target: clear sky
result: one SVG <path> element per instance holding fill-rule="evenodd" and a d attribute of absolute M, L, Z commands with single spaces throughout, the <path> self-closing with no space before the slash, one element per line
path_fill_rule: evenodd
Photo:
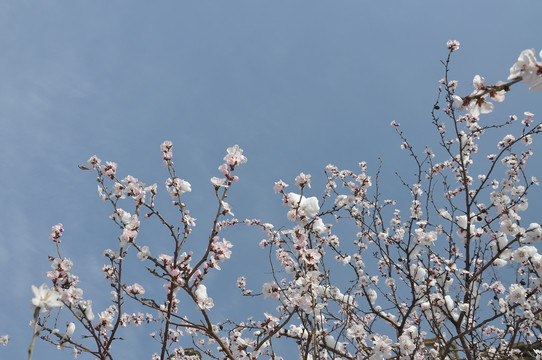
<path fill-rule="evenodd" d="M 166 139 L 174 141 L 174 157 L 179 175 L 192 183 L 192 193 L 186 198 L 204 239 L 215 206 L 209 177 L 215 176 L 227 146 L 239 143 L 249 160 L 239 171 L 240 180 L 229 199 L 237 218 L 256 218 L 285 225 L 285 210 L 271 188 L 279 178 L 291 184 L 300 171 L 313 174 L 313 195 L 320 195 L 324 167 L 330 162 L 342 168 L 355 168 L 360 161 L 368 161 L 370 173 L 383 158 L 383 187 L 399 197 L 393 170 L 407 171 L 408 157 L 399 150 L 400 142 L 389 123 L 396 119 L 420 150 L 435 139 L 429 116 L 443 70 L 440 60 L 447 56 L 446 40 L 459 39 L 461 50 L 454 56 L 451 76 L 459 81 L 459 93 L 469 94 L 473 75 L 480 74 L 490 83 L 506 79 L 510 67 L 524 48 L 542 49 L 542 1 L 364 1 L 360 0 L 330 1 L 314 0 L 286 1 L 232 0 L 228 1 L 17 1 L 0 3 L 0 189 L 0 285 L 0 334 L 11 334 L 9 347 L 0 349 L 0 358 L 23 359 L 31 337 L 30 287 L 47 281 L 44 272 L 49 270 L 48 254 L 54 255 L 54 246 L 48 239 L 52 224 L 64 223 L 63 252 L 75 262 L 73 272 L 80 275 L 86 297 L 94 299 L 96 313 L 104 310 L 109 291 L 100 271 L 102 250 L 118 244 L 116 226 L 107 218 L 112 210 L 97 199 L 94 176 L 78 169 L 92 154 L 118 163 L 120 176 L 131 174 L 148 184 L 157 183 L 165 204 L 169 198 L 163 185 L 167 174 L 161 163 L 159 145 Z M 228 239 L 234 243 L 230 282 L 244 271 L 254 273 L 264 258 L 257 245 L 263 234 L 242 229 L 243 235 L 230 234 Z M 541 93 L 528 93 L 524 86 L 518 86 L 487 120 L 530 111 L 542 118 Z M 37 343 L 35 360 L 71 358 L 70 352 L 60 353 L 46 343 Z M 132 342 L 121 358 L 149 358 L 154 350 Z M 218 294 L 208 287 L 217 304 L 235 292 L 233 281 Z M 531 169 L 542 169 L 542 160 L 536 148 Z M 146 329 L 132 334 L 145 339 Z M 146 233 L 150 245 L 157 235 Z M 219 307 L 216 312 L 233 310 Z"/>

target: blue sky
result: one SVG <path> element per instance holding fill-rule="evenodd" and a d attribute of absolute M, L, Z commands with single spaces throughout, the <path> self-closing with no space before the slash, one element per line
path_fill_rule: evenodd
<path fill-rule="evenodd" d="M 482 74 L 490 84 L 503 79 L 522 49 L 541 49 L 540 1 L 372 1 L 231 1 L 164 1 L 151 4 L 143 1 L 89 2 L 64 1 L 30 2 L 4 2 L 0 7 L 0 143 L 1 185 L 0 280 L 5 294 L 0 299 L 0 334 L 11 334 L 10 346 L 0 349 L 1 358 L 22 358 L 31 338 L 30 286 L 47 281 L 44 274 L 50 267 L 46 256 L 55 252 L 48 238 L 51 226 L 62 221 L 66 230 L 63 243 L 64 255 L 73 259 L 87 297 L 95 299 L 97 313 L 103 310 L 98 299 L 109 292 L 100 272 L 103 248 L 116 246 L 118 234 L 109 219 L 110 209 L 99 201 L 93 176 L 76 168 L 94 154 L 118 163 L 120 175 L 132 174 L 148 184 L 157 183 L 165 204 L 168 197 L 163 186 L 167 174 L 161 163 L 159 146 L 166 138 L 174 142 L 174 157 L 179 175 L 192 183 L 193 192 L 186 198 L 203 237 L 215 204 L 209 178 L 216 175 L 227 146 L 239 143 L 249 160 L 239 171 L 241 181 L 229 197 L 237 216 L 285 224 L 285 210 L 271 188 L 278 178 L 290 183 L 300 171 L 313 174 L 313 195 L 318 195 L 325 165 L 332 163 L 342 168 L 353 168 L 364 159 L 374 171 L 380 156 L 384 163 L 383 184 L 395 198 L 400 196 L 393 170 L 407 171 L 408 157 L 399 150 L 400 143 L 389 123 L 397 119 L 418 148 L 434 140 L 429 116 L 443 70 L 440 60 L 446 56 L 445 42 L 457 38 L 462 44 L 452 63 L 452 78 L 459 80 L 460 93 L 470 93 L 473 75 Z M 242 230 L 243 234 L 228 235 L 235 246 L 232 262 L 242 270 L 262 263 L 257 245 L 263 234 Z M 501 119 L 512 113 L 532 112 L 540 116 L 540 93 L 531 93 L 519 85 L 489 118 Z M 35 359 L 72 358 L 43 343 L 37 343 Z M 542 160 L 535 156 L 531 169 L 542 169 Z M 136 345 L 123 356 L 142 351 Z M 222 297 L 233 296 L 225 288 Z M 219 295 L 209 292 L 218 304 Z M 146 337 L 145 328 L 137 336 Z"/>

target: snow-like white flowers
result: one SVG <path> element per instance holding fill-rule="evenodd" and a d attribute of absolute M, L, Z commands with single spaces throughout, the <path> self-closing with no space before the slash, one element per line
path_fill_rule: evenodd
<path fill-rule="evenodd" d="M 417 263 L 412 263 L 410 266 L 410 274 L 412 278 L 415 282 L 419 282 L 424 279 L 427 273 L 426 269 L 421 266 L 421 264 Z"/>
<path fill-rule="evenodd" d="M 92 322 L 95 318 L 95 316 L 92 309 L 92 301 L 90 300 L 86 300 L 88 301 L 81 301 L 80 300 L 79 305 L 83 310 L 84 315 L 86 319 L 90 322 Z"/>
<path fill-rule="evenodd" d="M 326 229 L 326 227 L 321 218 L 317 218 L 313 223 L 312 226 L 312 230 L 317 233 L 319 234 L 323 233 Z"/>
<path fill-rule="evenodd" d="M 386 359 L 391 357 L 392 351 L 392 340 L 388 337 L 384 335 L 373 335 L 372 341 L 374 345 L 373 354 L 369 359 L 374 360 Z"/>
<path fill-rule="evenodd" d="M 367 293 L 367 297 L 370 303 L 374 305 L 376 300 L 378 296 L 376 291 L 374 289 L 370 289 Z"/>
<path fill-rule="evenodd" d="M 438 211 L 439 215 L 443 218 L 449 221 L 453 221 L 453 219 L 449 212 L 445 209 L 441 209 L 439 210 Z"/>
<path fill-rule="evenodd" d="M 425 229 L 417 228 L 419 229 L 415 229 L 415 231 L 416 235 L 415 240 L 418 244 L 426 246 L 431 246 L 437 239 L 437 235 L 436 231 L 426 231 Z"/>
<path fill-rule="evenodd" d="M 538 251 L 536 247 L 532 246 L 522 246 L 517 249 L 513 252 L 512 253 L 512 259 L 516 262 L 521 264 L 528 261 L 531 257 L 538 253 Z"/>
<path fill-rule="evenodd" d="M 60 295 L 55 289 L 51 289 L 44 283 L 38 288 L 32 284 L 32 290 L 34 294 L 34 297 L 31 301 L 31 305 L 35 308 L 39 308 L 41 312 L 46 312 L 54 308 L 63 306 L 63 304 L 60 300 Z"/>
<path fill-rule="evenodd" d="M 526 231 L 526 235 L 524 240 L 522 241 L 525 243 L 532 243 L 536 241 L 540 241 L 542 238 L 542 227 L 537 223 L 531 223 Z"/>
<path fill-rule="evenodd" d="M 296 221 L 302 224 L 309 218 L 311 218 L 317 215 L 320 209 L 317 197 L 311 197 L 307 198 L 294 193 L 289 193 L 286 198 L 287 199 L 287 203 L 291 208 L 287 215 L 288 219 L 292 221 Z"/>
<path fill-rule="evenodd" d="M 506 297 L 508 302 L 514 304 L 514 303 L 523 304 L 525 301 L 527 292 L 525 288 L 519 284 L 511 284 L 509 289 L 509 293 Z"/>
<path fill-rule="evenodd" d="M 523 77 L 523 81 L 531 85 L 530 90 L 535 91 L 542 90 L 542 62 L 537 61 L 534 49 L 527 49 L 522 51 L 517 61 L 513 65 L 510 69 L 510 74 L 508 78 L 510 80 L 516 79 L 519 75 Z M 540 51 L 539 56 L 542 57 L 542 51 Z"/>
<path fill-rule="evenodd" d="M 75 330 L 75 323 L 71 322 L 70 321 L 67 325 L 67 327 L 66 331 L 62 337 L 62 340 L 70 339 L 72 336 Z"/>
<path fill-rule="evenodd" d="M 202 284 L 199 284 L 196 289 L 195 291 L 195 295 L 197 299 L 197 304 L 198 306 L 201 310 L 210 309 L 214 307 L 213 299 L 209 297 L 208 298 L 206 286 Z"/>
<path fill-rule="evenodd" d="M 506 233 L 498 232 L 494 237 L 494 238 L 489 244 L 492 250 L 492 256 L 498 256 L 494 263 L 497 267 L 501 267 L 506 265 L 507 261 L 505 259 L 509 258 L 511 252 L 508 246 L 509 242 Z"/>
<path fill-rule="evenodd" d="M 398 338 L 399 350 L 402 355 L 410 355 L 414 351 L 416 347 L 415 340 L 418 335 L 418 330 L 416 326 L 412 326 L 404 330 L 403 334 Z"/>
<path fill-rule="evenodd" d="M 457 233 L 463 241 L 466 241 L 467 234 L 468 234 L 472 237 L 482 236 L 480 235 L 484 232 L 481 228 L 477 228 L 472 222 L 469 226 L 469 220 L 467 216 L 466 215 L 456 216 L 456 223 L 458 228 Z"/>

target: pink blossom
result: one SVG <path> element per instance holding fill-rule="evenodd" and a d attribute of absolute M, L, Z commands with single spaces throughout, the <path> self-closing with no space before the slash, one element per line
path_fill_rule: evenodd
<path fill-rule="evenodd" d="M 96 155 L 92 155 L 87 161 L 88 166 L 92 168 L 92 169 L 96 169 L 101 163 L 101 161 Z"/>
<path fill-rule="evenodd" d="M 163 154 L 162 153 L 162 157 L 164 160 L 163 165 L 166 166 L 174 164 L 171 160 L 173 156 L 173 154 L 171 150 L 173 146 L 172 142 L 168 140 L 166 140 L 161 144 L 160 148 Z"/>
<path fill-rule="evenodd" d="M 234 166 L 245 163 L 247 162 L 247 158 L 243 155 L 242 156 L 243 151 L 237 144 L 232 147 L 227 148 L 227 154 L 224 158 L 223 160 L 229 165 L 233 167 Z"/>
<path fill-rule="evenodd" d="M 238 288 L 242 288 L 242 287 L 246 286 L 246 278 L 243 276 L 242 276 L 238 278 L 236 283 Z"/>
<path fill-rule="evenodd" d="M 115 271 L 111 265 L 104 265 L 102 268 L 102 272 L 103 272 L 106 279 L 113 279 L 115 274 Z"/>
<path fill-rule="evenodd" d="M 104 311 L 99 314 L 99 320 L 97 325 L 97 329 L 101 334 L 105 334 L 108 330 L 109 331 L 113 329 L 113 322 L 115 319 L 115 315 L 117 311 L 117 308 L 113 305 L 109 307 Z"/>
<path fill-rule="evenodd" d="M 287 184 L 281 180 L 280 180 L 276 182 L 275 183 L 273 189 L 275 193 L 279 193 L 283 192 L 284 188 L 285 188 L 289 185 Z"/>
<path fill-rule="evenodd" d="M 133 240 L 137 237 L 138 233 L 137 231 L 131 230 L 127 228 L 124 228 L 122 233 L 119 238 L 120 240 L 120 247 L 124 247 L 129 243 L 133 242 Z"/>
<path fill-rule="evenodd" d="M 107 161 L 106 164 L 107 165 L 102 165 L 100 169 L 105 176 L 113 180 L 115 176 L 116 170 L 118 166 L 116 163 Z"/>
<path fill-rule="evenodd" d="M 228 249 L 234 246 L 233 245 L 233 244 L 225 239 L 222 240 L 222 242 L 218 242 L 218 237 L 214 237 L 217 238 L 212 240 L 214 240 L 212 246 L 214 252 L 215 252 L 217 260 L 222 260 L 231 258 L 230 257 L 232 252 Z"/>
<path fill-rule="evenodd" d="M 460 45 L 459 41 L 455 40 L 448 40 L 446 45 L 449 50 L 453 52 L 459 49 Z"/>
<path fill-rule="evenodd" d="M 311 187 L 310 182 L 311 184 L 311 175 L 309 174 L 300 173 L 295 179 L 295 184 L 300 187 L 304 187 L 306 184 L 309 188 Z"/>
<path fill-rule="evenodd" d="M 167 191 L 169 192 L 172 198 L 175 198 L 182 194 L 187 192 L 191 192 L 191 185 L 189 182 L 179 178 L 173 178 L 175 179 L 168 178 L 165 183 Z"/>
<path fill-rule="evenodd" d="M 226 164 L 221 164 L 218 168 L 218 170 L 226 176 L 229 176 L 230 172 L 228 168 L 228 165 Z"/>
<path fill-rule="evenodd" d="M 57 223 L 59 224 L 53 226 L 51 229 L 51 233 L 49 239 L 53 241 L 54 242 L 60 243 L 61 241 L 59 240 L 62 235 L 63 230 L 64 232 L 63 226 L 61 223 Z"/>
<path fill-rule="evenodd" d="M 145 294 L 145 290 L 142 286 L 137 283 L 132 284 L 134 285 L 127 286 L 125 287 L 125 291 L 128 293 L 135 295 L 140 294 Z"/>
<path fill-rule="evenodd" d="M 166 152 L 170 151 L 173 145 L 171 141 L 167 140 L 165 140 L 160 146 L 160 148 L 162 152 Z"/>
<path fill-rule="evenodd" d="M 137 257 L 142 261 L 146 260 L 151 254 L 148 246 L 142 246 L 140 252 L 138 252 Z"/>
<path fill-rule="evenodd" d="M 266 300 L 270 295 L 272 299 L 277 300 L 280 298 L 279 289 L 277 284 L 273 282 L 271 283 L 264 283 L 262 287 L 262 292 L 264 296 Z"/>

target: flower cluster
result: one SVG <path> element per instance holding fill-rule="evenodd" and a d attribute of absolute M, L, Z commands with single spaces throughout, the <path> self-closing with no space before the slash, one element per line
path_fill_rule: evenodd
<path fill-rule="evenodd" d="M 510 70 L 509 80 L 516 79 L 521 76 L 523 81 L 531 85 L 529 90 L 534 91 L 542 90 L 542 61 L 537 61 L 534 49 L 527 49 L 522 51 L 516 63 L 514 63 Z M 538 56 L 542 58 L 542 49 Z"/>
<path fill-rule="evenodd" d="M 232 147 L 227 148 L 227 154 L 223 159 L 227 165 L 228 165 L 233 168 L 234 167 L 238 165 L 243 164 L 247 162 L 247 158 L 243 155 L 243 151 L 237 144 Z"/>
<path fill-rule="evenodd" d="M 126 247 L 129 243 L 133 243 L 137 236 L 139 231 L 140 223 L 139 219 L 137 215 L 132 215 L 120 208 L 117 208 L 116 212 L 110 217 L 124 228 L 119 238 L 120 242 L 120 247 Z"/>
<path fill-rule="evenodd" d="M 471 359 L 518 358 L 535 354 L 542 336 L 542 255 L 538 249 L 542 234 L 542 226 L 524 214 L 529 206 L 527 195 L 539 182 L 526 174 L 534 139 L 542 130 L 542 124 L 534 124 L 534 113 L 525 112 L 525 119 L 519 123 L 515 114 L 500 124 L 485 125 L 481 116 L 494 110 L 491 101 L 503 102 L 511 86 L 523 80 L 531 85 L 531 90 L 542 89 L 542 66 L 531 50 L 525 50 L 510 70 L 510 82 L 487 85 L 484 78 L 476 74 L 473 81 L 474 91 L 466 97 L 457 96 L 458 82 L 442 79 L 438 99 L 433 108 L 432 119 L 444 156 L 428 148 L 417 154 L 395 120 L 392 125 L 400 137 L 401 147 L 415 163 L 413 178 L 400 177 L 408 201 L 383 200 L 377 176 L 370 176 L 367 163 L 360 161 L 358 170 L 342 170 L 331 164 L 325 167 L 326 184 L 321 197 L 307 196 L 313 177 L 303 172 L 293 179 L 298 192 L 286 192 L 287 184 L 279 179 L 272 188 L 281 197 L 289 224 L 281 227 L 257 219 L 235 220 L 227 193 L 238 179 L 233 170 L 248 161 L 238 145 L 231 146 L 218 169 L 222 175 L 210 179 L 216 198 L 216 214 L 204 241 L 194 238 L 195 219 L 180 198 L 193 189 L 189 182 L 178 177 L 172 162 L 172 143 L 166 140 L 160 147 L 167 173 L 166 188 L 182 221 L 177 226 L 155 208 L 156 184 L 149 187 L 130 175 L 119 181 L 117 164 L 91 157 L 87 164 L 98 173 L 99 193 L 113 208 L 112 220 L 121 228 L 119 248 L 103 251 L 108 263 L 101 268 L 112 289 L 111 305 L 94 316 L 91 300 L 84 300 L 77 277 L 70 272 L 74 263 L 60 255 L 61 223 L 52 228 L 50 239 L 57 244 L 58 257 L 51 257 L 52 269 L 46 274 L 54 286 L 32 287 L 36 337 L 38 324 L 49 342 L 108 358 L 120 328 L 147 324 L 158 327 L 150 335 L 161 344 L 161 354 L 153 354 L 153 359 L 187 359 L 195 353 L 177 344 L 191 338 L 198 352 L 215 359 L 281 359 L 279 342 L 292 340 L 302 359 L 448 359 L 464 356 Z M 236 285 L 247 298 L 261 296 L 267 311 L 242 321 L 224 318 L 216 308 L 207 276 L 231 258 L 233 245 L 221 232 L 239 224 L 258 227 L 266 234 L 259 246 L 267 251 L 271 272 L 261 285 L 261 293 L 247 288 L 248 273 L 237 278 Z M 137 234 L 150 216 L 164 226 L 170 242 L 160 241 L 159 247 L 171 246 L 156 256 Z M 161 282 L 163 290 L 134 282 L 126 283 L 123 274 L 131 256 L 144 262 L 145 270 Z M 73 321 L 68 321 L 64 333 L 46 326 L 53 308 L 68 308 Z M 513 133 L 499 134 L 492 154 L 480 155 L 485 134 L 512 129 Z M 74 337 L 77 321 L 92 341 L 84 344 Z M 124 211 L 120 202 L 130 196 L 134 201 L 134 210 Z M 126 313 L 124 306 L 129 300 L 143 311 Z M 459 41 L 448 41 L 449 54 L 459 49 Z M 466 115 L 458 115 L 457 109 L 467 109 Z M 8 336 L 0 337 L 0 343 L 6 344 Z M 444 64 L 447 78 L 449 58 Z"/>
<path fill-rule="evenodd" d="M 298 194 L 291 192 L 284 196 L 283 202 L 290 207 L 290 211 L 289 211 L 287 216 L 290 221 L 295 221 L 301 224 L 306 224 L 309 220 L 317 215 L 320 209 L 317 198 L 313 197 L 307 198 Z"/>
<path fill-rule="evenodd" d="M 62 236 L 62 232 L 64 231 L 63 227 L 61 223 L 58 224 L 52 227 L 51 232 L 49 239 L 54 242 L 59 243 L 61 242 L 60 237 Z"/>
<path fill-rule="evenodd" d="M 474 91 L 468 96 L 462 97 L 453 94 L 454 104 L 459 109 L 466 109 L 471 116 L 476 117 L 493 111 L 494 105 L 489 101 L 489 97 L 494 101 L 500 102 L 504 101 L 505 93 L 510 90 L 510 86 L 514 83 L 522 80 L 531 85 L 529 90 L 534 91 L 542 90 L 542 62 L 536 60 L 534 48 L 522 51 L 517 61 L 510 69 L 510 74 L 508 78 L 511 81 L 507 83 L 501 81 L 496 83 L 496 85 L 485 85 L 485 79 L 479 75 L 476 75 L 473 80 Z M 451 52 L 455 50 L 448 41 L 448 47 Z M 453 87 L 449 87 L 449 89 L 455 90 L 456 82 Z M 542 50 L 539 55 L 542 57 Z"/>
<path fill-rule="evenodd" d="M 191 184 L 187 181 L 183 180 L 179 178 L 173 178 L 175 179 L 168 178 L 165 183 L 167 191 L 168 191 L 170 195 L 174 200 L 184 193 L 189 192 L 191 192 Z"/>
<path fill-rule="evenodd" d="M 213 299 L 209 297 L 208 298 L 206 286 L 202 284 L 199 284 L 196 289 L 195 292 L 198 307 L 203 310 L 204 309 L 210 309 L 214 307 Z"/>
<path fill-rule="evenodd" d="M 167 140 L 161 144 L 160 148 L 162 152 L 162 157 L 164 161 L 163 164 L 165 166 L 170 166 L 174 164 L 171 160 L 173 156 L 172 149 L 173 145 L 171 141 Z"/>
<path fill-rule="evenodd" d="M 447 47 L 451 52 L 455 51 L 459 49 L 460 45 L 459 41 L 455 40 L 450 40 L 448 41 L 447 42 Z"/>
<path fill-rule="evenodd" d="M 60 307 L 64 306 L 61 300 L 60 302 L 60 294 L 54 289 L 50 289 L 46 284 L 42 284 L 39 288 L 33 285 L 32 286 L 32 290 L 34 294 L 34 297 L 31 301 L 31 305 L 37 309 L 41 312 L 45 312 L 49 311 L 54 308 Z"/>

